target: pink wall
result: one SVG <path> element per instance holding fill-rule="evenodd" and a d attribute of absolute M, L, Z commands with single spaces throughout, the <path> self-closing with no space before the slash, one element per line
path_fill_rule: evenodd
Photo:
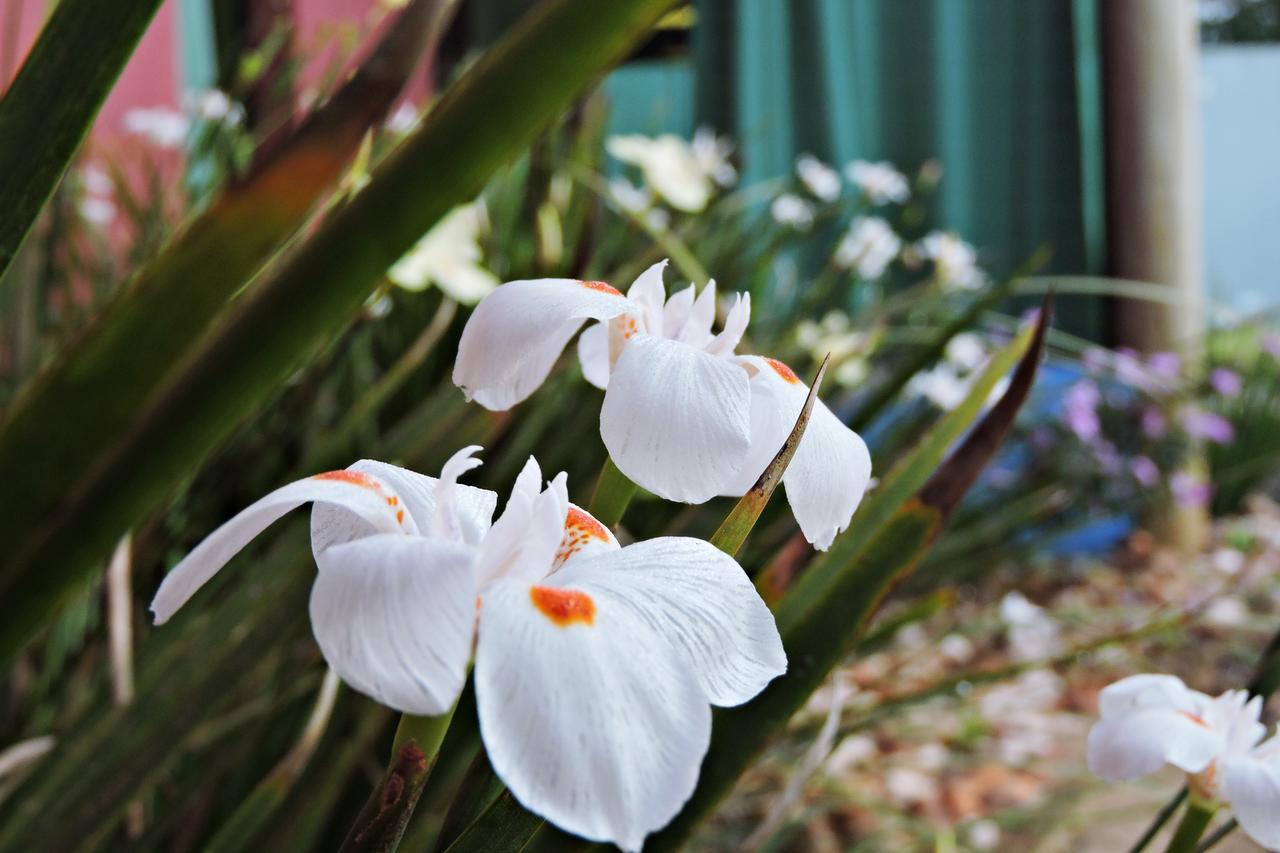
<path fill-rule="evenodd" d="M 119 135 L 123 130 L 121 122 L 125 112 L 136 107 L 178 107 L 180 90 L 177 36 L 176 0 L 165 0 L 102 108 L 94 128 L 94 137 Z M 1 26 L 6 34 L 0 39 L 6 48 L 0 56 L 0 78 L 6 86 L 20 64 L 14 58 L 24 57 L 33 44 L 44 19 L 48 0 L 6 0 Z M 10 41 L 9 34 L 15 32 L 18 36 Z M 11 45 L 17 49 L 12 54 L 7 48 Z"/>

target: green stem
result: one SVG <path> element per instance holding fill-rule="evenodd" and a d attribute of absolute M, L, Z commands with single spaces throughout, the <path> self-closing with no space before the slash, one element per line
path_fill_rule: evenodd
<path fill-rule="evenodd" d="M 638 487 L 619 470 L 608 456 L 602 469 L 589 505 L 589 512 L 598 520 L 610 528 L 616 528 L 623 516 Z"/>
<path fill-rule="evenodd" d="M 1201 837 L 1211 821 L 1216 810 L 1216 806 L 1192 796 L 1172 839 L 1166 849 L 1166 853 L 1193 853 Z"/>
<path fill-rule="evenodd" d="M 388 769 L 357 817 L 341 847 L 341 853 L 389 853 L 396 850 L 430 773 L 453 714 L 452 709 L 442 715 L 431 717 L 402 714 L 394 739 L 391 759 Z"/>

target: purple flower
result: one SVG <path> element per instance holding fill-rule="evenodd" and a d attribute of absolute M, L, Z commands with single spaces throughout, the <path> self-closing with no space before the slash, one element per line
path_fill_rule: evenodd
<path fill-rule="evenodd" d="M 1095 374 L 1099 374 L 1105 371 L 1110 362 L 1110 355 L 1105 349 L 1098 347 L 1089 347 L 1083 354 L 1082 362 L 1086 370 L 1090 373 Z"/>
<path fill-rule="evenodd" d="M 1211 386 L 1217 393 L 1225 398 L 1231 399 L 1239 395 L 1243 388 L 1243 382 L 1238 373 L 1225 368 L 1216 368 L 1211 372 L 1209 381 Z"/>
<path fill-rule="evenodd" d="M 1096 409 L 1100 399 L 1100 394 L 1096 385 L 1091 380 L 1083 380 L 1070 387 L 1065 395 L 1063 417 L 1066 424 L 1082 441 L 1089 442 L 1097 438 L 1101 431 L 1101 426 Z"/>
<path fill-rule="evenodd" d="M 1161 409 L 1155 406 L 1149 406 L 1144 409 L 1141 418 L 1143 434 L 1152 439 L 1162 439 L 1167 433 L 1167 421 Z"/>
<path fill-rule="evenodd" d="M 1203 507 L 1207 505 L 1212 495 L 1212 486 L 1207 482 L 1185 471 L 1180 471 L 1173 475 L 1170 482 L 1170 489 L 1175 501 L 1179 506 L 1188 507 Z"/>
<path fill-rule="evenodd" d="M 1160 478 L 1160 471 L 1155 462 L 1146 456 L 1140 455 L 1131 459 L 1129 465 L 1131 473 L 1137 482 L 1143 486 L 1150 487 L 1156 484 Z"/>
<path fill-rule="evenodd" d="M 1271 332 L 1267 332 L 1262 334 L 1260 343 L 1263 350 L 1274 358 L 1280 359 L 1280 335 Z"/>
<path fill-rule="evenodd" d="M 1223 445 L 1231 443 L 1235 437 L 1234 428 L 1230 421 L 1218 414 L 1193 408 L 1186 410 L 1182 417 L 1182 424 L 1187 433 L 1194 438 L 1206 440 L 1218 444 Z"/>
<path fill-rule="evenodd" d="M 1176 379 L 1181 371 L 1182 360 L 1178 353 L 1163 351 L 1150 354 L 1147 360 L 1147 364 L 1151 371 L 1166 379 Z"/>
<path fill-rule="evenodd" d="M 1136 351 L 1127 348 L 1123 348 L 1116 351 L 1115 358 L 1115 365 L 1117 377 L 1123 384 L 1140 389 L 1150 389 L 1153 385 L 1152 378 L 1147 369 L 1138 358 Z"/>
<path fill-rule="evenodd" d="M 1123 461 L 1115 445 L 1111 442 L 1101 438 L 1092 445 L 1095 457 L 1101 470 L 1106 474 L 1114 476 L 1120 473 L 1123 468 Z"/>

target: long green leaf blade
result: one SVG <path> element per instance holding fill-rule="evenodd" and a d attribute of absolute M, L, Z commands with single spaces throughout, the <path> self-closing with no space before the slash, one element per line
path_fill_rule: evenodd
<path fill-rule="evenodd" d="M 0 279 L 87 134 L 101 106 L 160 5 L 161 0 L 121 0 L 109 3 L 98 0 L 63 0 L 56 5 L 28 57 L 0 103 L 0 211 Z"/>
<path fill-rule="evenodd" d="M 109 302 L 98 317 L 17 399 L 0 428 L 0 502 L 7 510 L 0 518 L 0 539 L 10 544 L 10 565 L 0 572 L 0 591 L 13 579 L 12 565 L 22 562 L 27 535 L 56 522 L 61 508 L 68 504 L 87 470 L 99 465 L 128 431 L 167 375 L 196 344 L 229 299 L 297 227 L 346 166 L 370 124 L 389 106 L 420 57 L 424 43 L 443 25 L 457 0 L 414 0 L 374 53 L 372 59 L 292 136 L 262 152 L 252 173 L 231 187 Z"/>

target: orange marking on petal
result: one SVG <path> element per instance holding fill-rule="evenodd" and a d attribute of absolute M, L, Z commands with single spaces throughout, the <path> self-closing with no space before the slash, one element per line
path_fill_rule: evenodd
<path fill-rule="evenodd" d="M 621 292 L 607 283 L 599 281 L 581 281 L 580 284 L 585 288 L 612 295 L 622 296 Z"/>
<path fill-rule="evenodd" d="M 321 473 L 313 476 L 312 479 L 342 482 L 364 488 L 381 491 L 381 484 L 374 478 L 361 472 L 343 469 Z"/>
<path fill-rule="evenodd" d="M 399 502 L 397 496 L 391 496 L 386 498 L 386 501 L 388 505 L 393 507 L 397 506 Z"/>
<path fill-rule="evenodd" d="M 799 377 L 788 365 L 776 359 L 766 357 L 764 360 L 779 376 L 789 383 L 796 384 L 800 383 Z"/>
<path fill-rule="evenodd" d="M 1209 728 L 1209 726 L 1204 719 L 1197 715 L 1187 711 L 1179 711 L 1179 713 L 1191 720 L 1193 723 L 1205 728 Z"/>
<path fill-rule="evenodd" d="M 398 523 L 403 524 L 405 514 L 403 509 L 401 509 L 396 511 L 396 519 Z"/>
<path fill-rule="evenodd" d="M 576 590 L 553 587 L 532 586 L 530 592 L 532 603 L 552 622 L 562 628 L 577 623 L 591 626 L 594 622 L 596 608 L 593 599 L 586 593 Z"/>
<path fill-rule="evenodd" d="M 581 550 L 593 539 L 606 542 L 610 541 L 609 533 L 602 524 L 588 513 L 575 506 L 570 506 L 564 526 L 564 534 L 554 561 L 559 565 Z"/>

